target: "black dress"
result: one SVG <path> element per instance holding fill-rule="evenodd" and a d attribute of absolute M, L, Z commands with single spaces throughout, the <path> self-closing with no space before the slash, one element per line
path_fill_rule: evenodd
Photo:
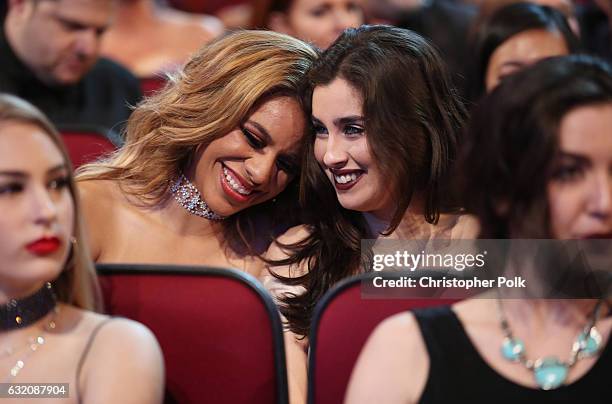
<path fill-rule="evenodd" d="M 437 403 L 486 403 L 493 404 L 518 403 L 522 404 L 533 403 L 542 404 L 551 403 L 612 403 L 612 347 L 609 340 L 594 366 L 583 376 L 571 384 L 554 390 L 546 391 L 521 386 L 501 376 L 487 364 L 476 350 L 455 313 L 448 306 L 417 310 L 413 312 L 421 330 L 430 360 L 430 370 L 424 391 L 419 402 L 424 404 Z"/>

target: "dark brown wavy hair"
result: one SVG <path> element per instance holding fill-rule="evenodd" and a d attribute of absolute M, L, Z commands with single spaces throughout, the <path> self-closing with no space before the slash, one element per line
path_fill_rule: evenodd
<path fill-rule="evenodd" d="M 416 191 L 425 199 L 424 221 L 437 224 L 440 212 L 453 206 L 440 198 L 444 179 L 455 157 L 458 140 L 466 115 L 464 107 L 450 83 L 450 77 L 440 56 L 430 43 L 413 31 L 387 26 L 363 26 L 347 29 L 313 66 L 308 75 L 309 86 L 305 96 L 309 105 L 315 87 L 328 84 L 338 77 L 347 80 L 363 97 L 363 111 L 368 144 L 397 202 L 395 211 L 386 233 L 391 233 L 399 225 Z M 273 265 L 305 265 L 308 273 L 298 278 L 286 278 L 274 275 L 286 284 L 306 287 L 304 295 L 288 294 L 281 298 L 281 310 L 289 322 L 290 329 L 300 335 L 308 335 L 313 309 L 325 292 L 338 281 L 361 270 L 361 239 L 378 237 L 370 231 L 361 212 L 344 209 L 339 203 L 334 189 L 314 157 L 314 135 L 306 144 L 300 188 L 300 202 L 304 210 L 304 220 L 310 232 L 307 238 L 295 244 L 282 246 L 290 254 L 287 259 L 276 261 Z"/>

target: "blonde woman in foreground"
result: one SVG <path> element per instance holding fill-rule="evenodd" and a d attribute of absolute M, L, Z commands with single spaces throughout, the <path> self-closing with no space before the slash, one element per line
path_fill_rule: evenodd
<path fill-rule="evenodd" d="M 93 312 L 99 305 L 97 281 L 83 233 L 71 166 L 58 134 L 46 118 L 31 105 L 15 97 L 0 94 L 0 208 L 3 213 L 0 218 L 0 382 L 5 383 L 67 383 L 64 387 L 55 387 L 55 393 L 66 403 L 162 403 L 164 376 L 162 355 L 153 334 L 141 324 L 125 319 L 110 318 Z M 19 388 L 13 390 L 15 402 L 31 402 L 21 396 Z"/>

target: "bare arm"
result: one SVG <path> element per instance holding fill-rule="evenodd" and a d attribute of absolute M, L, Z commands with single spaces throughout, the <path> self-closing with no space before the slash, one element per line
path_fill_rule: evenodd
<path fill-rule="evenodd" d="M 408 313 L 401 313 L 384 321 L 377 327 L 369 338 L 360 355 L 352 374 L 345 399 L 345 404 L 367 404 L 372 403 L 401 404 L 414 403 L 418 402 L 424 388 L 429 370 L 429 361 L 425 346 L 417 323 L 412 314 Z"/>
<path fill-rule="evenodd" d="M 284 334 L 287 370 L 289 387 L 289 396 L 291 404 L 302 404 L 306 402 L 307 386 L 307 341 L 303 339 L 298 339 L 293 332 L 286 330 Z M 286 285 L 269 273 L 269 268 L 264 271 L 262 279 L 264 285 L 278 303 L 279 298 L 286 293 L 294 293 L 299 294 L 304 292 L 304 288 L 300 286 L 292 286 Z M 309 233 L 302 227 L 296 227 L 287 231 L 285 234 L 278 238 L 278 242 L 282 244 L 289 244 L 294 243 L 306 237 Z M 306 270 L 301 266 L 284 266 L 282 267 L 273 267 L 272 270 L 279 275 L 290 278 L 298 277 L 304 274 Z M 279 260 L 287 257 L 287 252 L 278 243 L 273 242 L 266 254 L 266 258 L 275 260 Z"/>
<path fill-rule="evenodd" d="M 83 389 L 81 391 L 82 402 L 86 404 L 120 403 L 131 404 L 153 404 L 162 402 L 164 389 L 164 370 L 162 353 L 153 334 L 143 325 L 127 319 L 113 319 L 101 328 L 86 359 L 81 376 Z"/>

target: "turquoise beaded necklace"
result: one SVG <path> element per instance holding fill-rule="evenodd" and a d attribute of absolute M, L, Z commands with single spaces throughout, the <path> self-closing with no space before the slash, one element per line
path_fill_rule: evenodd
<path fill-rule="evenodd" d="M 570 370 L 580 359 L 596 356 L 600 352 L 602 340 L 601 335 L 595 326 L 603 300 L 599 301 L 590 315 L 588 323 L 578 335 L 571 348 L 570 357 L 567 361 L 562 361 L 558 357 L 552 356 L 531 360 L 526 357 L 525 344 L 521 339 L 514 337 L 504 312 L 501 299 L 497 299 L 499 311 L 501 328 L 505 336 L 501 348 L 501 352 L 504 358 L 510 361 L 520 363 L 532 372 L 536 383 L 542 390 L 550 390 L 558 388 L 564 385 Z"/>

